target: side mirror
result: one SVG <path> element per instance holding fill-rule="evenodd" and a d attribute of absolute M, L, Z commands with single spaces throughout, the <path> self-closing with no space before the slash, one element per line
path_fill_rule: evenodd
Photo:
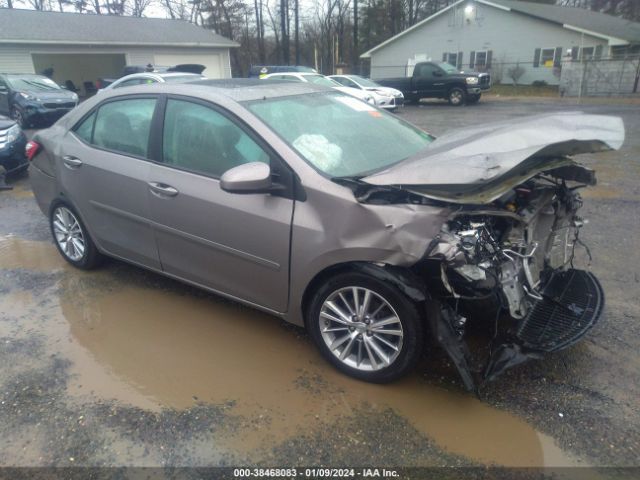
<path fill-rule="evenodd" d="M 7 93 L 8 90 L 6 86 L 2 85 L 0 85 L 0 93 Z"/>
<path fill-rule="evenodd" d="M 272 190 L 271 170 L 268 164 L 261 162 L 253 162 L 251 163 L 243 164 L 226 171 L 222 176 L 220 180 L 220 185 L 221 189 L 230 193 L 248 194 L 255 193 L 267 193 Z"/>
<path fill-rule="evenodd" d="M 441 77 L 443 76 L 442 72 L 435 70 L 433 72 L 433 76 L 437 77 Z"/>

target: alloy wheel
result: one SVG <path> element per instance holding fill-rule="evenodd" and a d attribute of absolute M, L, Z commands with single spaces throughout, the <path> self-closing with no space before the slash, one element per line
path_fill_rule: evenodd
<path fill-rule="evenodd" d="M 60 249 L 66 257 L 75 262 L 81 261 L 85 254 L 86 246 L 84 235 L 82 229 L 78 220 L 72 212 L 67 208 L 63 206 L 59 206 L 54 210 L 52 223 L 54 235 L 57 243 Z"/>
<path fill-rule="evenodd" d="M 22 129 L 25 127 L 24 120 L 22 114 L 18 108 L 14 107 L 12 113 L 12 117 Z"/>
<path fill-rule="evenodd" d="M 342 288 L 329 295 L 322 305 L 320 312 L 320 332 L 323 340 L 330 351 L 344 364 L 362 371 L 376 371 L 387 367 L 393 363 L 401 352 L 404 332 L 399 316 L 388 301 L 370 289 L 355 286 Z"/>
<path fill-rule="evenodd" d="M 463 94 L 459 89 L 456 89 L 452 90 L 449 97 L 452 104 L 454 105 L 458 105 L 462 103 L 463 99 Z"/>

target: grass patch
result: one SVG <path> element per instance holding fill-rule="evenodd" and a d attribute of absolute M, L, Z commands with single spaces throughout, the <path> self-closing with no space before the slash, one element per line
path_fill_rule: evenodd
<path fill-rule="evenodd" d="M 499 85 L 493 85 L 489 93 L 493 95 L 508 96 L 515 96 L 513 97 L 521 96 L 544 97 L 558 97 L 559 93 L 558 86 L 547 85 L 545 86 L 519 85 L 516 86 L 512 85 L 501 84 Z"/>

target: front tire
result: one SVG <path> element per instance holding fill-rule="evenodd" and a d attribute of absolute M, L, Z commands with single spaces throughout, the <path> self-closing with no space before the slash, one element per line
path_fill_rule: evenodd
<path fill-rule="evenodd" d="M 16 122 L 20 127 L 22 129 L 26 129 L 28 126 L 25 119 L 23 114 L 19 108 L 15 106 L 14 106 L 11 111 L 10 115 L 12 119 L 16 121 Z"/>
<path fill-rule="evenodd" d="M 50 218 L 50 227 L 57 248 L 65 260 L 79 269 L 88 270 L 95 268 L 101 262 L 102 258 L 95 245 L 91 239 L 86 228 L 80 219 L 79 215 L 69 206 L 63 203 L 58 203 L 51 209 Z"/>
<path fill-rule="evenodd" d="M 424 327 L 416 304 L 395 287 L 368 275 L 355 272 L 338 274 L 320 287 L 311 300 L 306 316 L 307 328 L 323 356 L 339 370 L 355 378 L 375 383 L 386 383 L 401 377 L 413 368 L 421 354 L 424 343 Z"/>
<path fill-rule="evenodd" d="M 449 92 L 447 98 L 450 105 L 455 106 L 463 106 L 466 102 L 466 93 L 464 89 L 460 87 L 453 87 Z"/>

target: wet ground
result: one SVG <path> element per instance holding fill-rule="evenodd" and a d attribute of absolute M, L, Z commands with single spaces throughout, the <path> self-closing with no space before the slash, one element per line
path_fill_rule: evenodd
<path fill-rule="evenodd" d="M 640 107 L 636 105 L 570 105 L 547 100 L 522 102 L 492 99 L 473 107 L 453 108 L 437 103 L 405 108 L 400 115 L 437 135 L 451 128 L 534 113 L 575 109 L 623 116 L 629 138 L 621 151 L 583 158 L 599 172 L 599 185 L 588 192 L 583 214 L 591 220 L 581 235 L 593 254 L 592 269 L 601 280 L 607 294 L 606 316 L 584 341 L 570 349 L 510 371 L 482 390 L 481 398 L 465 393 L 441 352 L 429 352 L 412 376 L 387 386 L 364 384 L 339 375 L 322 360 L 303 331 L 279 320 L 121 262 L 109 261 L 97 272 L 81 272 L 66 265 L 51 242 L 46 220 L 35 205 L 28 177 L 14 180 L 14 191 L 0 192 L 0 466 L 92 465 L 181 466 L 241 465 L 426 466 L 640 466 L 640 273 L 640 213 Z"/>

